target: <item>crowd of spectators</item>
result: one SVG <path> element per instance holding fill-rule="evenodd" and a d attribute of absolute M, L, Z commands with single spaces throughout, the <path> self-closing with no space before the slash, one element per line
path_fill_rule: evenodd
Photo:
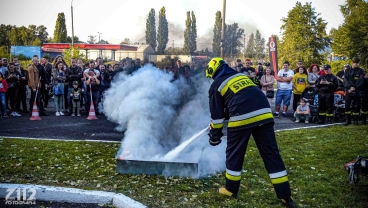
<path fill-rule="evenodd" d="M 131 74 L 146 64 L 156 65 L 152 62 L 145 60 L 126 58 L 115 64 L 104 64 L 102 57 L 84 63 L 79 59 L 71 58 L 70 63 L 66 63 L 62 56 L 57 56 L 51 64 L 47 56 L 41 58 L 34 56 L 30 65 L 25 70 L 21 67 L 16 56 L 10 62 L 5 58 L 1 58 L 0 77 L 0 116 L 5 117 L 31 113 L 34 102 L 38 107 L 40 116 L 49 116 L 45 109 L 49 106 L 50 95 L 53 97 L 55 116 L 75 116 L 88 115 L 92 101 L 97 115 L 100 115 L 99 104 L 103 98 L 105 91 L 110 88 L 112 80 L 119 73 Z M 348 103 L 354 103 L 354 115 L 361 114 L 365 119 L 368 109 L 367 103 L 368 91 L 368 79 L 366 74 L 359 75 L 361 80 L 357 90 L 346 83 L 345 70 L 352 71 L 351 65 L 345 65 L 343 70 L 339 71 L 335 77 L 331 72 L 331 66 L 313 64 L 306 69 L 302 61 L 298 61 L 295 70 L 290 69 L 290 65 L 287 61 L 283 63 L 283 67 L 275 75 L 269 63 L 257 63 L 257 69 L 252 67 L 251 59 L 246 59 L 244 63 L 238 58 L 234 70 L 245 74 L 263 91 L 270 103 L 275 102 L 274 117 L 279 117 L 280 113 L 284 118 L 293 97 L 292 108 L 296 123 L 303 119 L 307 123 L 310 117 L 309 106 L 317 103 L 310 103 L 303 98 L 303 92 L 307 89 L 315 91 L 317 101 L 319 93 L 322 100 L 317 104 L 320 110 L 319 123 L 323 123 L 323 115 L 331 116 L 333 105 L 333 98 L 328 97 L 339 87 L 344 90 L 352 100 Z M 166 66 L 160 69 L 173 75 L 173 81 L 183 77 L 189 84 L 193 75 L 204 71 L 206 66 L 205 62 L 194 65 L 183 65 L 179 59 L 171 66 Z M 27 85 L 30 93 L 29 103 L 27 107 Z M 355 92 L 350 95 L 350 90 Z M 359 67 L 355 64 L 355 68 Z"/>
<path fill-rule="evenodd" d="M 68 64 L 61 55 L 57 56 L 52 63 L 49 63 L 49 59 L 46 55 L 40 59 L 35 55 L 32 59 L 32 63 L 24 70 L 20 65 L 17 58 L 13 58 L 10 63 L 6 58 L 1 59 L 0 76 L 0 100 L 1 106 L 0 117 L 17 116 L 24 114 L 31 114 L 34 103 L 36 103 L 40 116 L 49 116 L 49 112 L 46 111 L 51 97 L 53 98 L 55 116 L 75 116 L 88 115 L 92 101 L 97 115 L 100 115 L 99 104 L 103 98 L 105 91 L 110 88 L 112 80 L 118 73 L 131 74 L 146 64 L 156 65 L 152 62 L 145 60 L 127 58 L 113 64 L 105 64 L 102 58 L 91 60 L 86 63 L 79 59 L 72 58 Z M 181 77 L 189 83 L 193 74 L 201 70 L 190 69 L 189 65 L 182 65 L 180 60 L 176 60 L 176 65 L 160 69 L 168 73 L 173 73 L 173 81 Z M 29 102 L 27 106 L 27 93 L 29 93 Z"/>

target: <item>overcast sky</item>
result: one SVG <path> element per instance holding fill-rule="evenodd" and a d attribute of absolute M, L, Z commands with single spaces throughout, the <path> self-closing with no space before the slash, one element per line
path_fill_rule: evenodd
<path fill-rule="evenodd" d="M 194 11 L 197 21 L 198 49 L 211 45 L 216 11 L 222 11 L 222 0 L 102 0 L 73 0 L 74 18 L 74 33 L 81 41 L 86 41 L 89 35 L 96 35 L 97 40 L 100 32 L 100 38 L 108 41 L 111 43 L 120 43 L 124 38 L 128 38 L 133 42 L 144 42 L 146 19 L 151 8 L 154 8 L 157 16 L 161 8 L 165 5 L 166 11 L 166 16 L 169 23 L 169 44 L 172 45 L 174 40 L 175 46 L 182 46 L 183 42 L 183 34 L 187 11 Z M 245 34 L 248 35 L 258 29 L 266 40 L 271 34 L 280 34 L 281 19 L 287 16 L 288 11 L 292 9 L 296 4 L 296 0 L 255 0 L 251 1 L 247 0 L 227 0 L 226 9 L 226 24 L 238 23 L 241 28 L 245 29 Z M 47 27 L 49 36 L 53 36 L 53 33 L 58 13 L 65 12 L 67 29 L 69 37 L 72 33 L 71 18 L 71 0 L 1 0 L 0 23 L 21 26 L 27 26 L 31 24 L 38 25 L 43 25 Z M 328 23 L 327 28 L 327 34 L 332 27 L 337 27 L 342 23 L 343 19 L 338 6 L 344 4 L 345 0 L 302 0 L 301 3 L 311 2 L 317 13 L 320 13 L 322 18 Z M 158 18 L 155 23 L 158 24 Z"/>

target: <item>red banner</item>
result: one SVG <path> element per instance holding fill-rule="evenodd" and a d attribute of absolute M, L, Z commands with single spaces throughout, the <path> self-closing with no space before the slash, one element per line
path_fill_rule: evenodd
<path fill-rule="evenodd" d="M 271 70 L 273 70 L 274 74 L 274 77 L 276 77 L 278 73 L 278 63 L 277 52 L 276 37 L 272 36 L 269 39 L 269 54 L 270 58 Z"/>

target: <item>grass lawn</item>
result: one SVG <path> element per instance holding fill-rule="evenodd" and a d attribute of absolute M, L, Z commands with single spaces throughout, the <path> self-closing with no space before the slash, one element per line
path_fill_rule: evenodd
<path fill-rule="evenodd" d="M 197 180 L 188 178 L 138 175 L 122 175 L 116 173 L 116 163 L 114 157 L 120 145 L 119 143 L 111 143 L 56 141 L 46 141 L 2 138 L 0 142 L 0 183 L 13 183 L 50 185 L 117 192 L 124 194 L 150 207 L 265 207 L 282 207 L 280 201 L 276 197 L 261 158 L 253 140 L 249 144 L 243 168 L 241 187 L 237 200 L 226 198 L 216 193 L 218 187 L 224 185 L 225 179 L 224 173 L 220 173 Z M 368 186 L 358 187 L 348 182 L 347 171 L 343 169 L 344 164 L 353 160 L 359 155 L 368 157 L 368 126 L 352 126 L 344 127 L 339 125 L 334 127 L 277 132 L 277 137 L 279 148 L 287 169 L 294 199 L 299 207 L 368 207 Z M 366 177 L 361 183 L 368 181 Z"/>

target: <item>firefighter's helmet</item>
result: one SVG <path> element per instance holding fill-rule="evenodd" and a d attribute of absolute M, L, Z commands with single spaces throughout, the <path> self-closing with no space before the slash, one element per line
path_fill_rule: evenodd
<path fill-rule="evenodd" d="M 206 73 L 206 77 L 209 78 L 213 79 L 213 77 L 216 72 L 221 64 L 224 63 L 223 59 L 218 57 L 216 58 L 211 59 L 209 63 L 207 65 Z"/>

